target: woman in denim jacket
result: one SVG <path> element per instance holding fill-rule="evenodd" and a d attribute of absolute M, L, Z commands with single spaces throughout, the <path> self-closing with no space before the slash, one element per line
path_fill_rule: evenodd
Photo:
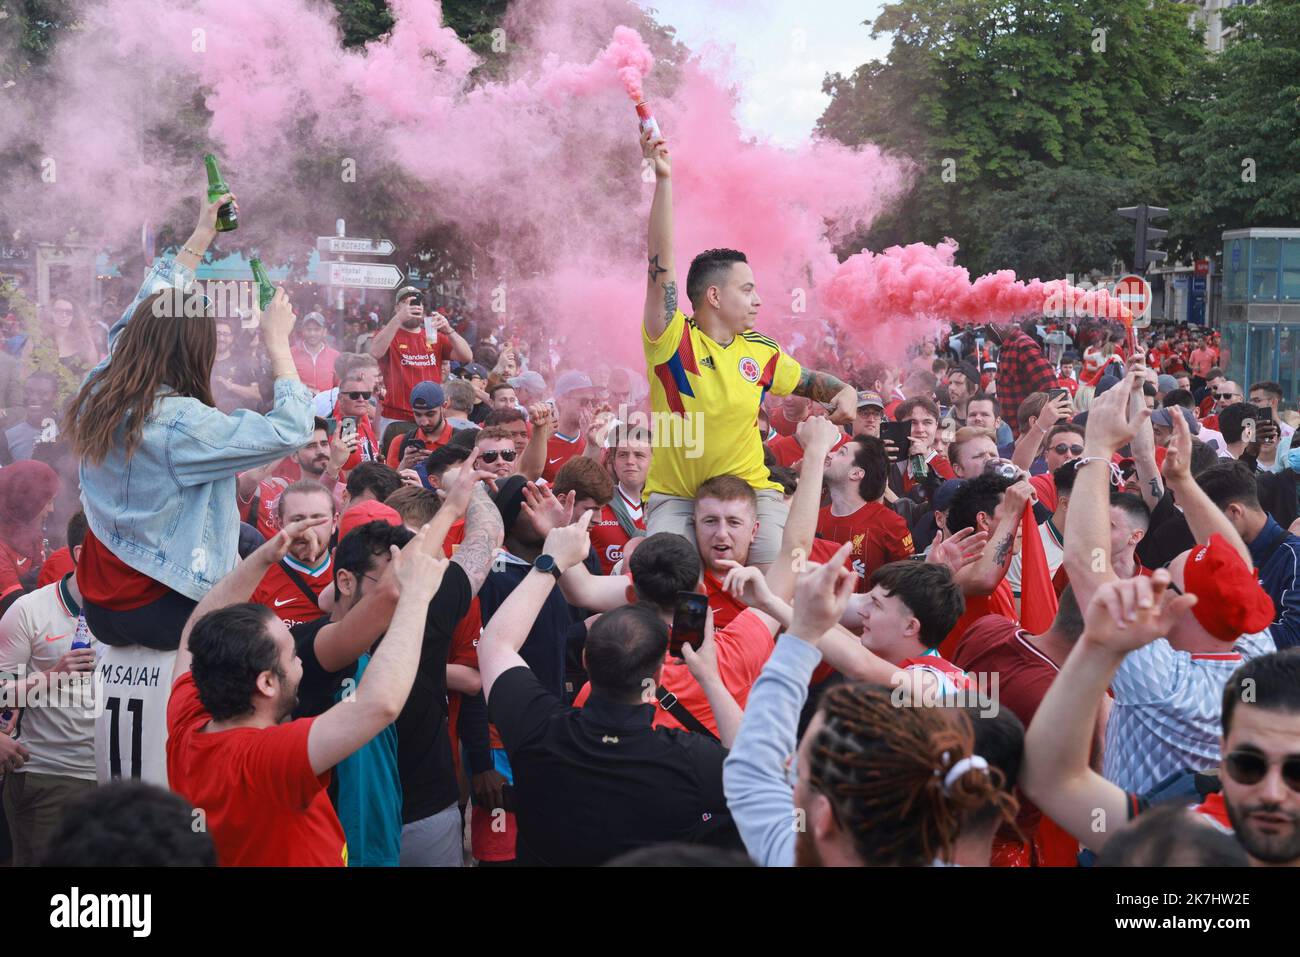
<path fill-rule="evenodd" d="M 95 637 L 106 644 L 175 651 L 186 618 L 202 595 L 235 566 L 239 523 L 236 505 L 236 473 L 279 460 L 308 442 L 313 424 L 310 393 L 298 379 L 288 343 L 295 317 L 285 292 L 279 289 L 261 318 L 262 334 L 275 379 L 273 408 L 265 416 L 242 408 L 227 416 L 214 407 L 210 378 L 216 347 L 211 306 L 192 285 L 194 272 L 213 238 L 218 207 L 234 198 L 229 194 L 203 206 L 197 227 L 178 255 L 157 260 L 137 295 L 109 332 L 109 355 L 92 370 L 68 408 L 66 431 L 80 460 L 81 496 L 89 527 L 79 574 L 87 621 Z"/>

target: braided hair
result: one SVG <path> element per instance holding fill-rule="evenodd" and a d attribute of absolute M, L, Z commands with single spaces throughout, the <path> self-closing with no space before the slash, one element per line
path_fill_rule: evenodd
<path fill-rule="evenodd" d="M 971 767 L 947 784 L 948 771 L 959 761 L 973 755 L 974 732 L 969 717 L 959 709 L 894 705 L 888 688 L 860 684 L 838 686 L 824 695 L 820 709 L 826 722 L 810 746 L 809 780 L 813 789 L 828 798 L 841 829 L 851 838 L 855 851 L 866 866 L 928 866 L 938 858 L 949 859 L 963 822 L 972 812 L 993 804 L 1009 822 L 1016 814 L 998 769 Z"/>

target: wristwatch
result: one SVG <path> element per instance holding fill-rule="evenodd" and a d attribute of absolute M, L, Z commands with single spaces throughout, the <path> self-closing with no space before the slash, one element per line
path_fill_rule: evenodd
<path fill-rule="evenodd" d="M 536 570 L 553 575 L 557 580 L 561 578 L 562 572 L 556 563 L 554 557 L 547 554 L 542 554 L 533 562 L 533 566 Z"/>

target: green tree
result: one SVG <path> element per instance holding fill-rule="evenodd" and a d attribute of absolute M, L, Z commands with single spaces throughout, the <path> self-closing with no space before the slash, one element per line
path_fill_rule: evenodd
<path fill-rule="evenodd" d="M 1168 153 L 1172 128 L 1183 116 L 1169 107 L 1186 71 L 1205 55 L 1198 39 L 1187 27 L 1185 9 L 1138 0 L 902 0 L 887 5 L 871 26 L 873 37 L 891 31 L 894 39 L 887 59 L 864 64 L 850 76 L 831 75 L 823 85 L 833 99 L 819 122 L 820 132 L 849 144 L 872 142 L 917 162 L 915 186 L 896 211 L 862 238 L 868 246 L 953 236 L 962 244 L 966 261 L 1012 245 L 996 235 L 1016 225 L 980 214 L 991 192 L 1015 190 L 1021 197 L 1007 202 L 1016 207 L 1027 197 L 1053 195 L 1056 180 L 1034 185 L 1025 180 L 1056 168 L 1067 168 L 1118 181 L 1142 181 Z M 1034 217 L 1064 231 L 1079 226 L 1072 213 L 1055 217 L 1050 208 Z M 1090 189 L 1089 177 L 1068 179 Z M 1087 243 L 1081 248 L 1100 249 L 1106 244 Z M 1066 271 L 1064 263 L 1049 272 Z"/>
<path fill-rule="evenodd" d="M 1257 4 L 1225 10 L 1224 22 L 1237 28 L 1225 50 L 1198 68 L 1187 108 L 1197 125 L 1174 138 L 1175 155 L 1159 177 L 1171 210 L 1171 238 L 1205 256 L 1221 251 L 1223 230 L 1256 226 L 1300 226 L 1300 0 L 1262 0 Z"/>
<path fill-rule="evenodd" d="M 1113 214 L 1113 209 L 1129 201 L 1138 185 L 1132 180 L 1068 166 L 1057 167 L 1031 164 L 1011 188 L 989 191 L 971 208 L 974 220 L 998 225 L 985 235 L 984 244 L 968 251 L 968 265 L 978 275 L 1010 267 L 1021 277 L 1047 277 L 1070 273 L 1081 277 L 1094 268 L 1105 269 L 1114 259 L 1129 259 L 1133 234 L 1132 223 Z"/>

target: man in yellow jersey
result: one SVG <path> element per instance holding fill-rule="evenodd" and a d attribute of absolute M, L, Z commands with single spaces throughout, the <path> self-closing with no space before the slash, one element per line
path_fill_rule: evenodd
<path fill-rule="evenodd" d="M 777 395 L 795 394 L 831 405 L 831 420 L 841 425 L 853 421 L 858 393 L 830 374 L 805 370 L 771 339 L 752 330 L 760 302 L 753 272 L 741 251 L 712 249 L 695 256 L 687 275 L 686 292 L 695 314 L 689 319 L 678 308 L 678 292 L 672 248 L 671 165 L 665 141 L 647 133 L 642 138 L 643 155 L 654 165 L 656 184 L 648 227 L 648 278 L 643 334 L 655 429 L 654 448 L 644 492 L 646 496 L 645 518 L 648 534 L 674 532 L 694 541 L 693 519 L 695 490 L 712 476 L 736 475 L 756 490 L 759 528 L 749 555 L 751 564 L 766 565 L 777 557 L 786 514 L 780 485 L 772 481 L 763 462 L 763 445 L 756 423 L 760 404 L 769 391 Z M 697 437 L 687 444 L 671 439 L 682 434 Z M 689 425 L 676 417 L 695 419 Z"/>

